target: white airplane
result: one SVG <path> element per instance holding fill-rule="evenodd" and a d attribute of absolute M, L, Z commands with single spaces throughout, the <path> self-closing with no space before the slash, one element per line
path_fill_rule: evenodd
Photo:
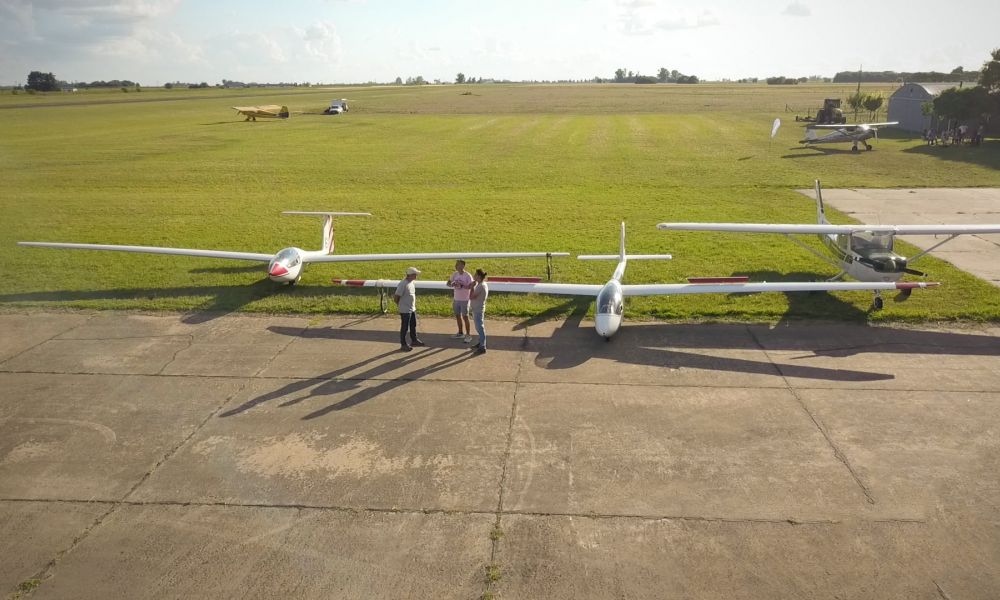
<path fill-rule="evenodd" d="M 474 252 L 374 254 L 334 255 L 334 217 L 345 216 L 370 216 L 371 213 L 337 212 L 284 211 L 285 215 L 323 216 L 322 250 L 309 251 L 294 247 L 285 248 L 273 254 L 210 250 L 140 246 L 45 242 L 17 242 L 21 246 L 163 254 L 255 261 L 268 263 L 267 274 L 272 281 L 293 285 L 300 280 L 304 265 L 310 263 L 415 260 L 494 258 L 516 258 L 569 256 L 564 252 Z"/>
<path fill-rule="evenodd" d="M 885 122 L 881 123 L 867 123 L 847 125 L 828 124 L 807 126 L 805 139 L 799 141 L 806 146 L 820 144 L 852 142 L 852 151 L 857 152 L 859 143 L 863 144 L 868 151 L 873 147 L 865 140 L 878 137 L 877 132 L 880 127 L 895 125 L 899 122 Z M 822 137 L 817 137 L 815 129 L 832 129 L 835 130 Z"/>
<path fill-rule="evenodd" d="M 863 282 L 897 282 L 905 274 L 922 276 L 926 274 L 908 267 L 912 262 L 960 235 L 1000 233 L 1000 225 L 832 225 L 826 218 L 822 197 L 820 182 L 815 180 L 815 191 L 817 210 L 817 224 L 689 223 L 661 223 L 656 226 L 661 230 L 715 231 L 782 234 L 822 260 L 841 271 L 829 281 L 840 279 L 846 275 Z M 946 235 L 945 239 L 909 258 L 902 256 L 892 251 L 895 235 Z M 816 233 L 830 255 L 825 255 L 792 236 Z M 884 306 L 879 287 L 876 292 L 872 308 L 879 310 Z"/>
<path fill-rule="evenodd" d="M 611 277 L 605 284 L 523 283 L 489 282 L 489 292 L 520 293 L 531 293 L 591 297 L 596 297 L 595 328 L 598 335 L 608 340 L 620 329 L 623 316 L 624 298 L 628 296 L 644 296 L 719 293 L 789 292 L 910 289 L 932 287 L 939 284 L 922 282 L 769 282 L 750 283 L 746 277 L 689 278 L 688 284 L 638 284 L 628 285 L 622 283 L 628 260 L 671 259 L 672 255 L 627 255 L 625 248 L 625 224 L 621 223 L 620 251 L 618 255 L 579 255 L 579 260 L 617 260 L 618 264 Z M 351 280 L 335 279 L 334 283 L 351 286 L 368 287 L 393 290 L 398 284 L 398 280 Z M 424 281 L 416 280 L 415 287 L 424 289 L 449 290 L 444 281 Z"/>

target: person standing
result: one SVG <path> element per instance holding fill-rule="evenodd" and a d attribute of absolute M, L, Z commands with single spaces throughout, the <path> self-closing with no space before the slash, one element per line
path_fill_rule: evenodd
<path fill-rule="evenodd" d="M 455 264 L 455 270 L 447 282 L 447 286 L 453 288 L 453 314 L 455 315 L 458 328 L 458 332 L 452 337 L 456 339 L 464 339 L 465 344 L 472 342 L 469 315 L 470 292 L 473 285 L 473 278 L 465 269 L 466 264 L 464 260 L 458 259 Z M 464 334 L 463 331 L 463 321 L 464 323 Z"/>
<path fill-rule="evenodd" d="M 400 334 L 401 351 L 411 351 L 413 346 L 426 346 L 417 336 L 417 323 L 415 289 L 414 281 L 421 272 L 415 267 L 408 267 L 406 271 L 406 278 L 400 281 L 396 289 L 393 299 L 398 306 L 398 310 L 401 319 Z M 407 329 L 409 332 L 412 346 L 406 342 Z"/>
<path fill-rule="evenodd" d="M 484 324 L 485 305 L 489 294 L 489 289 L 486 280 L 488 276 L 486 272 L 481 269 L 477 269 L 474 278 L 474 285 L 470 294 L 470 307 L 479 339 L 479 343 L 475 348 L 475 354 L 482 354 L 486 353 L 487 339 Z"/>

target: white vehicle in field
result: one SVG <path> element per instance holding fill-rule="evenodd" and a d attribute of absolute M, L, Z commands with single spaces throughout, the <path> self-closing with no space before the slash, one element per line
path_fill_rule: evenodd
<path fill-rule="evenodd" d="M 330 106 L 324 110 L 324 114 L 332 115 L 344 113 L 350 111 L 347 103 L 347 99 L 336 99 L 332 100 Z"/>

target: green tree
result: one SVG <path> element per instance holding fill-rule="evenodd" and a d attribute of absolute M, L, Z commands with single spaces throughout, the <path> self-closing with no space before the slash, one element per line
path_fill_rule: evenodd
<path fill-rule="evenodd" d="M 850 95 L 847 99 L 847 103 L 853 110 L 855 114 L 855 120 L 857 116 L 857 112 L 863 107 L 863 104 L 866 96 L 867 95 L 859 91 Z"/>
<path fill-rule="evenodd" d="M 466 82 L 466 77 L 464 73 L 459 72 L 456 76 L 455 81 L 456 84 L 462 84 Z"/>
<path fill-rule="evenodd" d="M 41 91 L 54 91 L 58 90 L 58 83 L 53 73 L 43 73 L 39 71 L 32 71 L 28 74 L 26 89 Z"/>
<path fill-rule="evenodd" d="M 991 53 L 992 60 L 985 62 L 980 72 L 979 84 L 992 94 L 1000 93 L 1000 49 L 994 49 Z"/>
<path fill-rule="evenodd" d="M 990 116 L 995 113 L 996 107 L 995 100 L 982 85 L 977 87 L 953 88 L 942 92 L 933 102 L 933 109 L 936 114 L 943 117 L 960 121 L 982 118 L 988 121 Z"/>
<path fill-rule="evenodd" d="M 616 69 L 615 74 L 614 80 L 617 82 L 624 82 L 626 78 L 626 71 L 624 68 Z"/>
<path fill-rule="evenodd" d="M 884 96 L 880 93 L 874 93 L 870 94 L 866 94 L 862 101 L 863 108 L 869 112 L 869 119 L 874 120 L 877 113 L 884 103 Z"/>
<path fill-rule="evenodd" d="M 668 81 L 670 73 L 666 68 L 661 67 L 658 71 L 657 78 L 658 82 L 664 83 Z"/>

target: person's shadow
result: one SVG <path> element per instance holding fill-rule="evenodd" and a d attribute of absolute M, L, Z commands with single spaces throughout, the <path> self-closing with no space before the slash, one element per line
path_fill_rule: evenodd
<path fill-rule="evenodd" d="M 335 411 L 347 409 L 411 382 L 459 364 L 476 356 L 471 351 L 449 356 L 430 364 L 422 364 L 428 359 L 437 356 L 450 348 L 418 348 L 414 352 L 402 354 L 397 350 L 388 351 L 312 378 L 294 381 L 276 390 L 262 394 L 220 414 L 220 417 L 232 417 L 267 402 L 293 396 L 278 405 L 282 407 L 292 406 L 309 399 L 346 393 L 353 389 L 359 390 L 349 397 L 307 414 L 303 419 L 313 419 Z M 395 371 L 399 371 L 419 364 L 417 368 L 385 380 L 381 384 L 367 387 L 362 384 L 370 380 L 378 380 Z M 399 356 L 394 360 L 385 360 L 395 355 Z M 359 371 L 369 365 L 375 366 Z M 273 327 L 269 329 L 291 329 Z M 306 394 L 298 395 L 307 390 Z"/>

